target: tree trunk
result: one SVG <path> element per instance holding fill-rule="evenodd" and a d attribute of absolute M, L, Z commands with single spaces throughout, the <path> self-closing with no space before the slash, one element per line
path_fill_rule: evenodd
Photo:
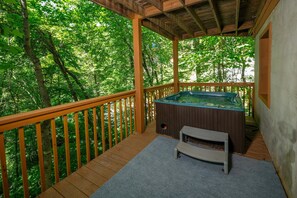
<path fill-rule="evenodd" d="M 151 68 L 154 68 L 154 64 L 155 65 L 157 64 L 154 62 L 150 52 L 147 52 L 148 59 L 150 62 Z M 155 77 L 156 83 L 159 84 L 160 80 L 158 78 L 158 73 L 156 71 L 152 70 L 152 76 Z M 153 80 L 154 82 L 154 79 Z"/>
<path fill-rule="evenodd" d="M 51 103 L 49 95 L 46 87 L 44 81 L 45 83 L 44 78 L 42 73 L 42 69 L 40 60 L 35 54 L 32 48 L 31 42 L 30 27 L 28 17 L 27 4 L 26 0 L 20 0 L 22 9 L 23 24 L 24 38 L 24 46 L 25 52 L 28 57 L 33 64 L 38 87 L 42 102 L 44 107 L 50 107 Z M 51 141 L 50 126 L 50 122 L 48 121 L 44 121 L 41 126 L 42 126 L 43 151 L 44 157 L 44 165 L 46 180 L 46 186 L 48 189 L 51 185 Z"/>
<path fill-rule="evenodd" d="M 246 82 L 245 71 L 246 66 L 245 61 L 243 58 L 241 58 L 242 66 L 241 78 L 242 82 Z"/>
<path fill-rule="evenodd" d="M 197 64 L 195 68 L 196 74 L 196 82 L 200 82 L 201 79 L 199 78 L 201 74 L 201 68 L 199 64 Z"/>
<path fill-rule="evenodd" d="M 78 101 L 79 100 L 77 95 L 76 91 L 75 91 L 71 81 L 70 80 L 63 60 L 57 50 L 52 39 L 52 37 L 50 33 L 47 33 L 47 34 L 40 30 L 38 30 L 39 34 L 41 37 L 46 47 L 53 56 L 54 60 L 54 62 L 58 65 L 61 72 L 62 72 L 63 76 L 66 81 L 70 92 L 74 101 Z"/>
<path fill-rule="evenodd" d="M 148 81 L 150 86 L 153 86 L 153 80 L 151 75 L 150 74 L 146 61 L 145 55 L 142 51 L 142 55 L 143 59 L 142 57 L 143 61 L 143 67 L 148 77 Z"/>
<path fill-rule="evenodd" d="M 218 73 L 217 74 L 219 83 L 220 82 L 222 82 L 222 76 L 221 63 L 217 63 L 219 64 L 217 65 L 218 67 L 217 68 L 218 72 L 217 70 Z"/>

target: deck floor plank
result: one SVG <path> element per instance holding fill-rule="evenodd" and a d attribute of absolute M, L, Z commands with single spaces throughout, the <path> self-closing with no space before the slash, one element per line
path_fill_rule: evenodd
<path fill-rule="evenodd" d="M 93 183 L 94 184 L 99 187 L 103 185 L 108 179 L 104 177 L 101 176 L 101 175 L 90 169 L 85 166 L 84 166 L 78 170 L 77 171 L 76 173 L 82 176 Z"/>
<path fill-rule="evenodd" d="M 113 161 L 109 159 L 103 158 L 97 159 L 97 158 L 92 161 L 94 161 L 99 164 L 108 168 L 114 171 L 115 172 L 117 172 L 124 166 L 120 164 Z"/>
<path fill-rule="evenodd" d="M 64 197 L 74 198 L 77 197 L 88 197 L 113 176 L 158 136 L 155 131 L 155 122 L 152 122 L 147 128 L 145 133 L 140 135 L 136 134 L 128 137 L 90 162 L 82 167 L 65 179 L 56 184 L 40 195 L 41 198 Z M 262 136 L 258 130 L 254 135 L 252 140 L 248 147 L 247 151 L 244 156 L 261 160 L 271 160 L 270 156 Z"/>
<path fill-rule="evenodd" d="M 111 178 L 116 172 L 109 168 L 105 166 L 95 162 L 93 159 L 92 161 L 87 164 L 86 163 L 86 167 L 87 167 L 96 172 L 100 175 L 106 178 L 107 179 Z"/>
<path fill-rule="evenodd" d="M 98 189 L 98 186 L 88 180 L 82 176 L 74 172 L 69 176 L 66 178 L 65 179 L 66 181 L 70 183 L 78 189 L 88 196 L 89 196 L 95 191 Z"/>
<path fill-rule="evenodd" d="M 55 184 L 53 188 L 59 192 L 63 197 L 70 198 L 87 198 L 88 196 L 82 192 L 77 188 L 70 183 L 68 182 L 65 179 Z"/>
<path fill-rule="evenodd" d="M 57 191 L 53 188 L 50 188 L 43 193 L 38 196 L 38 197 L 43 198 L 63 198 L 63 196 Z"/>

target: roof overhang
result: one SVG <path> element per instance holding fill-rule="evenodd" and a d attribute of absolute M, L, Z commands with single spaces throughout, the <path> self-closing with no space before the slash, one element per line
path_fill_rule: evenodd
<path fill-rule="evenodd" d="M 279 1 L 280 0 L 91 0 L 94 2 L 127 18 L 132 19 L 139 16 L 142 20 L 142 25 L 163 36 L 172 40 L 177 37 L 180 40 L 204 36 L 218 35 L 229 36 L 247 36 L 256 35 L 272 11 Z"/>

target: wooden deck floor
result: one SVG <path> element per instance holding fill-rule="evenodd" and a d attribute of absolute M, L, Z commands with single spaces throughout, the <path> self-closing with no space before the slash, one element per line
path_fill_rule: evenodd
<path fill-rule="evenodd" d="M 48 197 L 56 198 L 63 197 L 68 197 L 72 198 L 79 197 L 88 197 L 114 175 L 151 142 L 157 137 L 155 130 L 155 124 L 153 121 L 147 128 L 145 133 L 140 135 L 132 135 L 124 140 L 123 141 L 93 160 L 69 176 L 38 196 L 43 198 Z M 271 160 L 270 156 L 267 149 L 260 132 L 253 132 L 256 134 L 250 134 L 249 138 L 251 142 L 247 144 L 248 149 L 244 156 L 262 160 Z"/>

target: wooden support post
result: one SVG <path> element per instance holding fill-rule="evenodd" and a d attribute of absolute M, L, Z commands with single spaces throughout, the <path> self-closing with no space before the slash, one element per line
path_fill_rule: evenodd
<path fill-rule="evenodd" d="M 173 67 L 174 73 L 174 93 L 180 92 L 179 91 L 179 85 L 178 68 L 178 40 L 176 37 L 173 41 L 173 65 L 174 69 Z"/>
<path fill-rule="evenodd" d="M 135 114 L 136 126 L 136 132 L 139 133 L 143 133 L 145 128 L 144 123 L 145 125 L 144 118 L 144 108 L 143 87 L 143 78 L 142 57 L 142 50 L 141 21 L 139 17 L 135 16 L 133 20 L 133 37 L 134 57 L 134 64 L 135 84 L 135 91 L 136 89 L 135 98 L 135 104 L 136 110 Z"/>

